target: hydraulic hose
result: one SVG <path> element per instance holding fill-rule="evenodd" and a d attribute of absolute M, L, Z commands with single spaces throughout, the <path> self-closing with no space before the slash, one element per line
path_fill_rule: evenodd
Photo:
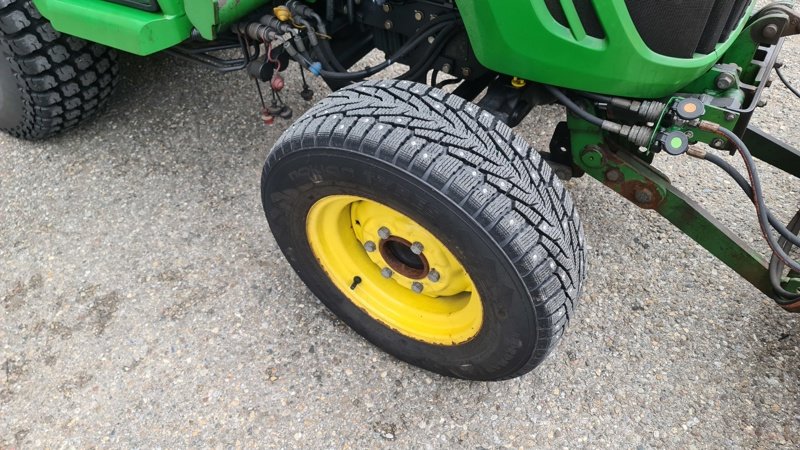
<path fill-rule="evenodd" d="M 742 140 L 733 132 L 720 126 L 715 123 L 704 121 L 700 123 L 699 128 L 713 133 L 726 138 L 731 141 L 738 150 L 742 157 L 747 169 L 752 189 L 752 198 L 755 205 L 759 224 L 761 231 L 774 255 L 777 258 L 791 270 L 796 272 L 800 272 L 800 264 L 792 259 L 778 242 L 769 230 L 769 225 L 768 210 L 763 197 L 763 193 L 760 180 L 754 160 L 749 150 Z M 793 296 L 796 296 L 795 300 L 800 299 L 800 295 L 788 293 Z M 776 288 L 780 288 L 779 279 Z M 789 244 L 791 249 L 791 242 L 786 242 Z M 773 284 L 777 281 L 773 279 Z"/>
<path fill-rule="evenodd" d="M 318 43 L 320 51 L 318 58 L 322 60 L 323 65 L 328 64 L 327 70 L 346 72 L 347 69 L 343 66 L 333 52 L 328 41 L 329 37 L 325 21 L 310 7 L 295 0 L 290 0 L 286 5 L 292 13 L 313 19 L 317 23 L 317 27 L 323 38 Z M 326 7 L 330 8 L 330 14 L 332 15 L 333 4 L 332 0 L 328 0 Z"/>
<path fill-rule="evenodd" d="M 411 40 L 405 44 L 394 54 L 390 58 L 375 66 L 362 70 L 354 72 L 337 72 L 326 70 L 318 70 L 319 74 L 325 78 L 343 80 L 352 80 L 365 78 L 379 72 L 396 63 L 398 59 L 402 58 L 429 36 L 453 25 L 453 20 L 438 22 L 433 25 L 426 28 Z M 314 63 L 302 54 L 301 60 L 309 69 Z"/>
<path fill-rule="evenodd" d="M 584 120 L 600 128 L 603 128 L 606 121 L 589 113 L 574 102 L 565 94 L 560 90 L 547 84 L 546 87 L 550 93 L 572 112 Z"/>
<path fill-rule="evenodd" d="M 733 166 L 716 154 L 706 152 L 703 156 L 704 159 L 716 165 L 730 175 L 734 180 L 753 202 L 753 192 L 752 188 L 744 176 L 736 170 Z M 782 237 L 790 242 L 795 246 L 800 247 L 800 236 L 797 235 L 797 232 L 793 232 L 785 226 L 769 211 L 767 211 L 768 219 L 770 224 Z"/>

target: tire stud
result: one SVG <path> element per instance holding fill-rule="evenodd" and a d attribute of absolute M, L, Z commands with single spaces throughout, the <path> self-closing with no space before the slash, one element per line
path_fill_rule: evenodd
<path fill-rule="evenodd" d="M 424 248 L 422 244 L 418 242 L 414 242 L 410 247 L 411 252 L 416 255 L 420 255 L 424 250 Z"/>
<path fill-rule="evenodd" d="M 386 227 L 380 227 L 378 231 L 378 234 L 381 239 L 384 240 L 388 239 L 391 235 L 391 231 Z"/>
<path fill-rule="evenodd" d="M 381 270 L 381 274 L 383 277 L 388 279 L 392 277 L 393 273 L 391 269 L 387 267 L 386 267 Z"/>
<path fill-rule="evenodd" d="M 429 273 L 428 274 L 428 279 L 432 282 L 438 282 L 440 279 L 440 274 L 435 269 L 431 269 Z"/>
<path fill-rule="evenodd" d="M 376 249 L 377 248 L 375 243 L 372 241 L 367 241 L 364 245 L 364 249 L 368 252 L 374 252 Z"/>
<path fill-rule="evenodd" d="M 419 294 L 420 293 L 423 291 L 423 285 L 419 282 L 413 282 L 412 285 L 412 289 L 414 292 Z"/>
<path fill-rule="evenodd" d="M 357 276 L 356 275 L 353 279 L 353 281 L 350 287 L 351 290 L 355 290 L 355 289 L 359 283 L 360 284 L 362 281 L 361 277 Z"/>

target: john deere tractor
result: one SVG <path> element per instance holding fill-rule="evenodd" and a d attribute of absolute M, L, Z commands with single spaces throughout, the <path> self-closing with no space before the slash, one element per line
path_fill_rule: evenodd
<path fill-rule="evenodd" d="M 586 274 L 585 244 L 579 213 L 560 179 L 589 175 L 636 205 L 662 215 L 787 311 L 800 312 L 800 263 L 789 254 L 800 242 L 800 212 L 785 226 L 765 204 L 755 158 L 800 177 L 800 152 L 748 124 L 775 72 L 781 77 L 779 55 L 785 37 L 800 33 L 800 15 L 785 1 L 759 8 L 750 0 L 0 0 L 0 129 L 24 140 L 45 138 L 79 124 L 100 109 L 113 92 L 119 51 L 142 55 L 165 52 L 221 72 L 240 71 L 255 80 L 254 98 L 266 123 L 290 119 L 293 111 L 282 101 L 290 90 L 309 100 L 315 95 L 304 80 L 319 76 L 333 92 L 291 123 L 268 155 L 260 185 L 264 209 L 274 237 L 297 274 L 326 306 L 366 339 L 400 359 L 440 374 L 475 380 L 496 380 L 520 376 L 540 364 L 556 345 L 574 315 Z M 755 207 L 755 218 L 772 253 L 764 258 L 650 165 L 655 157 L 706 160 L 734 179 Z M 549 148 L 534 150 L 513 130 L 535 106 L 561 103 L 568 113 L 553 131 Z M 289 90 L 283 71 L 298 66 L 303 77 Z M 743 159 L 745 174 L 730 164 L 731 157 Z"/>

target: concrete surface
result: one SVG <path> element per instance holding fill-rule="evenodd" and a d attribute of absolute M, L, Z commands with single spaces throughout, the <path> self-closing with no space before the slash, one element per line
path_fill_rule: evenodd
<path fill-rule="evenodd" d="M 267 127 L 259 122 L 253 84 L 242 75 L 223 76 L 157 55 L 147 59 L 124 57 L 120 89 L 104 115 L 86 126 L 48 142 L 28 143 L 0 135 L 0 345 L 0 448 L 59 447 L 325 447 L 329 448 L 428 447 L 485 448 L 514 447 L 673 447 L 796 448 L 800 443 L 800 323 L 656 215 L 639 210 L 587 178 L 568 183 L 584 219 L 590 250 L 590 278 L 577 316 L 559 349 L 542 367 L 523 378 L 501 383 L 474 383 L 442 378 L 399 362 L 369 345 L 333 317 L 308 291 L 281 257 L 264 219 L 259 198 L 259 175 L 268 149 L 288 123 Z M 762 248 L 749 202 L 719 170 L 684 157 L 659 162 L 688 193 L 701 198 L 728 224 Z M 776 84 L 756 122 L 800 146 L 800 102 Z M 769 203 L 785 221 L 800 205 L 800 182 L 778 171 L 763 168 Z M 543 147 L 562 110 L 551 107 L 536 110 L 519 131 Z M 308 104 L 291 94 L 288 98 L 298 115 Z M 800 61 L 785 68 L 800 86 Z M 300 90 L 294 67 L 287 81 L 289 91 Z M 800 46 L 791 44 L 784 59 L 798 59 Z"/>

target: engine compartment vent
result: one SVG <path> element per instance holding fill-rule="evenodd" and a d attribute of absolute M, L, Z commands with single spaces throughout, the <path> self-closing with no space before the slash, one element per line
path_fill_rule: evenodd
<path fill-rule="evenodd" d="M 626 5 L 639 34 L 650 49 L 662 55 L 680 58 L 691 58 L 696 54 L 711 54 L 718 44 L 726 41 L 739 23 L 753 0 L 626 0 Z"/>
<path fill-rule="evenodd" d="M 588 36 L 594 37 L 603 40 L 606 36 L 605 32 L 600 22 L 593 4 L 591 0 L 571 0 L 573 4 L 584 29 Z M 565 12 L 562 5 L 561 0 L 545 0 L 545 3 L 550 13 L 557 22 L 567 28 L 571 29 Z"/>

